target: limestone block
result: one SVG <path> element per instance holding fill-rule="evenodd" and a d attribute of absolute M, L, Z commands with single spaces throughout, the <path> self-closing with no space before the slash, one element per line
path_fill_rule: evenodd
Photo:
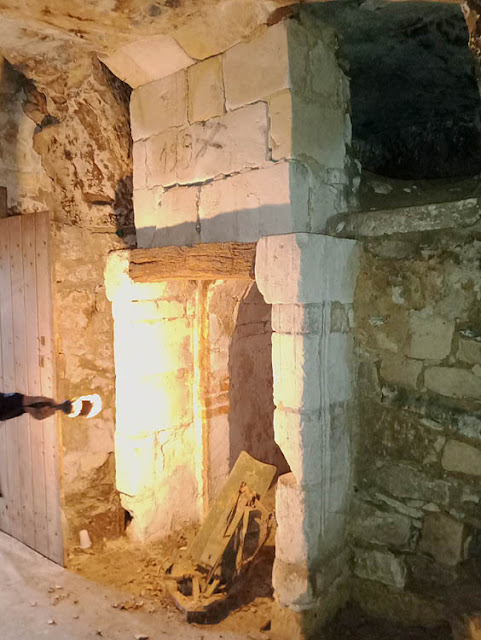
<path fill-rule="evenodd" d="M 319 493 L 319 486 L 304 488 L 297 484 L 294 474 L 289 473 L 279 477 L 276 493 L 276 517 L 278 524 L 276 535 L 276 558 L 286 564 L 309 568 L 319 554 L 319 538 L 321 531 L 321 499 Z"/>
<path fill-rule="evenodd" d="M 221 2 L 205 2 L 189 14 L 189 19 L 183 21 L 175 33 L 176 39 L 189 55 L 197 59 L 205 59 L 225 51 L 239 42 L 250 37 L 257 28 L 264 28 L 274 7 L 258 0 L 221 0 Z"/>
<path fill-rule="evenodd" d="M 480 219 L 479 207 L 475 198 L 470 198 L 465 200 L 443 203 L 420 205 L 398 209 L 381 210 L 365 213 L 356 213 L 330 220 L 329 231 L 343 236 L 356 237 L 372 237 L 403 233 L 410 233 L 442 229 L 446 229 L 472 226 Z M 397 250 L 402 249 L 400 244 Z"/>
<path fill-rule="evenodd" d="M 393 354 L 383 358 L 381 365 L 381 375 L 387 383 L 412 388 L 416 388 L 418 379 L 423 367 L 422 362 L 414 360 L 410 360 Z"/>
<path fill-rule="evenodd" d="M 181 126 L 187 122 L 187 81 L 185 71 L 181 71 L 164 78 L 151 82 L 136 89 L 132 92 L 130 106 L 130 110 L 132 137 L 134 141 L 144 139 L 173 127 Z"/>
<path fill-rule="evenodd" d="M 301 413 L 276 409 L 274 415 L 274 430 L 275 440 L 281 449 L 299 485 L 320 483 L 324 476 L 324 471 L 321 466 L 322 429 L 329 429 L 329 425 L 321 425 L 317 412 L 311 413 Z"/>
<path fill-rule="evenodd" d="M 137 40 L 121 47 L 114 53 L 107 57 L 103 57 L 102 60 L 116 76 L 134 88 L 171 75 L 193 64 L 195 60 L 188 56 L 178 43 L 172 37 L 163 35 L 156 35 Z"/>
<path fill-rule="evenodd" d="M 116 474 L 116 484 L 118 491 L 130 496 L 137 496 L 151 491 L 155 473 L 155 459 L 156 455 L 155 444 L 155 434 L 136 438 L 128 435 L 121 435 L 118 431 L 115 436 Z"/>
<path fill-rule="evenodd" d="M 176 372 L 182 369 L 188 369 L 193 366 L 192 355 L 192 329 L 188 320 L 184 318 L 170 319 L 157 318 L 153 319 L 144 318 L 116 324 L 116 358 L 119 365 L 128 366 L 129 376 Z M 121 370 L 118 375 L 123 375 Z M 136 306 L 135 302 L 132 307 Z"/>
<path fill-rule="evenodd" d="M 268 100 L 269 108 L 270 130 L 270 144 L 273 160 L 279 160 L 291 157 L 292 147 L 292 133 L 293 119 L 291 94 L 289 90 L 285 90 L 272 96 Z"/>
<path fill-rule="evenodd" d="M 185 187 L 174 187 L 165 191 L 162 196 L 158 209 L 157 228 L 154 235 L 152 246 L 156 247 L 174 245 L 192 245 L 199 241 L 199 235 L 197 230 L 198 220 L 199 187 Z"/>
<path fill-rule="evenodd" d="M 255 271 L 257 284 L 266 301 L 271 304 L 317 303 L 336 300 L 342 303 L 353 302 L 354 290 L 358 272 L 359 249 L 355 241 L 335 238 L 318 234 L 297 233 L 286 235 L 262 237 L 257 246 Z"/>
<path fill-rule="evenodd" d="M 327 104 L 330 108 L 342 111 L 344 106 L 349 98 L 349 82 L 339 66 L 337 35 L 335 30 L 324 25 L 322 31 L 316 30 L 316 45 L 308 50 L 308 90 L 321 101 Z"/>
<path fill-rule="evenodd" d="M 458 398 L 472 398 L 479 399 L 481 395 L 481 378 L 465 369 L 450 367 L 431 367 L 426 369 L 424 379 L 425 386 L 430 390 L 444 396 Z"/>
<path fill-rule="evenodd" d="M 185 183 L 202 182 L 222 174 L 229 174 L 250 168 L 256 168 L 266 164 L 268 153 L 268 130 L 267 107 L 266 103 L 257 103 L 205 122 L 199 122 L 187 127 L 170 129 L 149 139 L 147 143 L 147 163 L 149 170 L 147 181 L 149 187 L 160 185 L 165 186 L 177 183 Z"/>
<path fill-rule="evenodd" d="M 272 334 L 272 361 L 274 380 L 274 402 L 277 407 L 295 409 L 306 411 L 315 411 L 320 407 L 321 397 L 320 365 L 319 356 L 319 336 Z"/>
<path fill-rule="evenodd" d="M 218 56 L 206 60 L 190 67 L 188 71 L 188 83 L 189 99 L 188 116 L 191 123 L 199 121 L 205 121 L 217 116 L 221 116 L 224 112 L 224 92 L 222 66 L 222 58 Z"/>
<path fill-rule="evenodd" d="M 337 108 L 332 109 L 316 102 L 308 102 L 296 93 L 292 93 L 292 119 L 291 148 L 292 158 L 310 157 L 321 166 L 339 170 L 343 174 L 346 158 L 346 144 L 350 142 L 351 136 L 351 129 L 350 120 L 343 109 Z M 327 177 L 327 182 L 338 182 L 339 178 L 332 174 Z"/>
<path fill-rule="evenodd" d="M 133 143 L 133 186 L 134 190 L 146 189 L 147 185 L 147 166 L 146 145 L 145 141 L 138 141 Z"/>
<path fill-rule="evenodd" d="M 302 487 L 318 486 L 323 525 L 320 552 L 329 551 L 338 534 L 343 534 L 351 487 L 351 457 L 349 437 L 352 421 L 347 411 L 343 411 L 342 420 L 331 419 L 332 406 L 319 417 L 318 413 L 304 414 L 276 409 L 274 416 L 274 428 L 275 438 L 288 462 L 298 484 Z"/>
<path fill-rule="evenodd" d="M 197 522 L 199 517 L 199 489 L 195 471 L 196 463 L 193 453 L 196 451 L 194 431 L 191 427 L 155 433 L 151 449 L 153 462 L 145 476 L 147 483 L 144 491 L 135 495 L 122 495 L 122 503 L 134 516 L 127 533 L 131 539 L 142 541 L 166 536 L 174 530 L 181 529 L 184 525 Z M 145 474 L 141 458 L 138 462 L 131 455 L 128 460 L 136 473 Z"/>
<path fill-rule="evenodd" d="M 153 431 L 191 423 L 193 418 L 192 381 L 190 371 L 181 370 L 174 372 L 140 375 L 131 375 L 127 368 L 125 377 L 120 375 L 117 367 L 117 433 L 122 434 L 145 435 Z"/>
<path fill-rule="evenodd" d="M 409 317 L 409 339 L 405 354 L 413 358 L 439 360 L 445 358 L 450 352 L 454 328 L 454 324 L 438 316 L 435 316 L 423 310 L 421 311 L 411 311 Z"/>
<path fill-rule="evenodd" d="M 421 472 L 409 466 L 398 464 L 384 466 L 380 468 L 373 469 L 371 478 L 373 483 L 383 492 L 399 498 L 408 498 L 412 500 L 421 500 L 425 502 L 432 502 L 439 505 L 447 505 L 449 500 L 449 490 L 450 486 L 448 482 L 441 480 L 433 480 Z"/>
<path fill-rule="evenodd" d="M 160 208 L 162 201 L 163 187 L 155 187 L 151 189 L 135 189 L 133 193 L 134 216 L 137 238 L 137 244 L 139 248 L 147 248 L 153 246 L 153 241 L 156 228 L 160 213 Z"/>
<path fill-rule="evenodd" d="M 175 187 L 164 191 L 160 186 L 150 189 L 134 191 L 134 212 L 138 244 L 138 248 L 145 248 L 174 245 L 189 245 L 194 244 L 198 241 L 197 224 L 197 211 L 199 191 L 198 187 Z"/>
<path fill-rule="evenodd" d="M 254 102 L 290 87 L 289 71 L 288 30 L 286 23 L 281 22 L 264 31 L 248 42 L 239 44 L 227 51 L 224 56 L 224 76 L 226 96 L 226 105 L 229 110 Z"/>
<path fill-rule="evenodd" d="M 273 569 L 272 580 L 276 598 L 280 605 L 284 607 L 298 607 L 303 608 L 312 606 L 315 600 L 315 596 L 313 590 L 313 582 L 311 578 L 309 570 L 304 566 L 287 564 L 276 557 Z"/>
<path fill-rule="evenodd" d="M 407 573 L 405 564 L 402 558 L 396 556 L 388 551 L 384 552 L 373 550 L 359 549 L 355 549 L 354 566 L 354 572 L 356 576 L 370 580 L 376 581 L 394 587 L 402 589 L 405 586 Z"/>
<path fill-rule="evenodd" d="M 461 361 L 470 363 L 475 364 L 481 364 L 481 341 L 472 339 L 464 338 L 461 337 L 458 344 L 457 359 Z"/>
<path fill-rule="evenodd" d="M 448 471 L 462 473 L 468 475 L 481 476 L 481 451 L 470 445 L 457 441 L 449 440 L 445 446 L 442 458 L 442 467 Z"/>
<path fill-rule="evenodd" d="M 357 500 L 354 505 L 352 519 L 350 527 L 351 534 L 357 539 L 370 543 L 374 543 L 387 546 L 402 547 L 408 544 L 411 533 L 411 518 L 401 514 L 381 511 L 373 506 Z"/>
<path fill-rule="evenodd" d="M 321 323 L 323 306 L 319 304 L 298 304 L 284 305 L 276 304 L 272 306 L 272 330 L 278 333 L 291 334 L 318 334 L 321 330 Z"/>
<path fill-rule="evenodd" d="M 438 563 L 447 565 L 454 566 L 463 560 L 463 550 L 465 538 L 466 537 L 464 524 L 442 513 L 428 513 L 424 519 L 421 539 L 419 545 L 419 550 L 432 556 Z"/>
<path fill-rule="evenodd" d="M 261 236 L 296 231 L 309 231 L 309 177 L 307 172 L 300 164 L 280 163 L 266 168 L 231 176 L 221 180 L 216 180 L 202 187 L 201 192 L 199 212 L 201 223 L 201 236 L 203 242 L 209 242 L 233 240 L 248 242 L 258 240 Z"/>

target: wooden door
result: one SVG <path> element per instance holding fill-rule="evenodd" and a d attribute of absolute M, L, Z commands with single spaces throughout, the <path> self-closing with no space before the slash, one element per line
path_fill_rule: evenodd
<path fill-rule="evenodd" d="M 22 392 L 29 395 L 55 396 L 54 375 L 51 279 L 49 248 L 49 218 L 47 213 L 0 218 L 0 391 L 5 392 Z M 26 414 L 18 418 L 0 423 L 0 487 L 3 495 L 0 499 L 0 529 L 63 566 L 63 544 L 61 526 L 58 456 L 57 421 L 55 416 L 38 422 Z"/>

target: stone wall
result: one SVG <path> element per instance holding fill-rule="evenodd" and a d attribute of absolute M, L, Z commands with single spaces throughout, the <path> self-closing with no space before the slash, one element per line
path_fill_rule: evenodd
<path fill-rule="evenodd" d="M 134 143 L 134 207 L 139 246 L 146 247 L 232 240 L 255 241 L 264 235 L 301 231 L 322 232 L 328 216 L 347 209 L 347 190 L 355 185 L 354 172 L 347 150 L 351 134 L 348 108 L 349 86 L 336 58 L 337 45 L 334 32 L 302 11 L 299 17 L 262 28 L 248 41 L 235 46 L 225 52 L 133 90 L 131 102 L 131 118 Z"/>
<path fill-rule="evenodd" d="M 6 66 L 10 88 L 2 101 L 9 109 L 0 116 L 6 118 L 0 166 L 0 185 L 7 184 L 9 194 L 9 213 L 26 213 L 49 210 L 51 218 L 52 260 L 57 398 L 61 400 L 92 392 L 100 393 L 103 401 L 103 412 L 93 420 L 60 418 L 60 447 L 62 504 L 66 550 L 78 543 L 78 530 L 88 529 L 94 542 L 119 535 L 123 529 L 124 515 L 115 487 L 114 430 L 115 422 L 113 340 L 111 309 L 105 295 L 103 272 L 108 252 L 134 241 L 131 196 L 131 151 L 127 104 L 129 95 L 95 58 L 65 48 L 54 62 L 45 59 L 25 58 L 18 52 L 11 52 L 10 61 L 25 73 L 16 75 Z"/>
<path fill-rule="evenodd" d="M 448 233 L 432 232 L 389 235 L 366 242 L 355 301 L 356 337 L 359 360 L 359 426 L 356 495 L 350 531 L 354 547 L 354 598 L 373 613 L 425 623 L 457 613 L 468 613 L 477 589 L 470 583 L 479 554 L 481 469 L 481 416 L 479 409 L 481 386 L 480 312 L 481 298 L 480 260 L 481 247 L 476 235 L 453 230 Z"/>
<path fill-rule="evenodd" d="M 24 77 L 13 69 L 11 65 L 4 59 L 0 57 L 0 186 L 7 188 L 7 208 L 9 215 L 34 213 L 47 210 L 49 201 L 50 181 L 42 166 L 40 157 L 33 149 L 32 142 L 35 124 L 24 112 L 23 105 L 25 100 Z"/>

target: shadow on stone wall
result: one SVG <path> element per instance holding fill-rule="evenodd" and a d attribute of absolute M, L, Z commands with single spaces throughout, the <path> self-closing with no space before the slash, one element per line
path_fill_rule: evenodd
<path fill-rule="evenodd" d="M 230 467 L 232 467 L 243 449 L 257 459 L 276 466 L 280 475 L 291 470 L 279 446 L 275 443 L 273 421 L 274 412 L 273 391 L 271 306 L 265 302 L 255 283 L 240 304 L 236 327 L 229 350 L 230 396 L 230 406 L 229 423 Z"/>

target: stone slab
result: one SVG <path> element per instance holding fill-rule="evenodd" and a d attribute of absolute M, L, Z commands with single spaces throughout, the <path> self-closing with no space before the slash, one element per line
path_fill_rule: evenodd
<path fill-rule="evenodd" d="M 328 226 L 328 232 L 338 236 L 351 238 L 372 237 L 404 233 L 410 233 L 473 226 L 481 217 L 481 211 L 477 199 L 471 198 L 460 201 L 416 206 L 400 209 L 385 210 L 366 213 L 343 214 L 330 219 Z"/>

